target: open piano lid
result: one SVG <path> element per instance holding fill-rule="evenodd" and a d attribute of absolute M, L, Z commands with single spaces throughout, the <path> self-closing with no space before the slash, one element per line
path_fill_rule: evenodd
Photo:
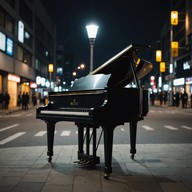
<path fill-rule="evenodd" d="M 107 86 L 110 87 L 123 87 L 133 81 L 134 77 L 133 71 L 131 67 L 131 61 L 134 66 L 136 74 L 138 79 L 140 79 L 146 75 L 150 72 L 152 68 L 152 64 L 149 62 L 138 57 L 143 51 L 151 47 L 148 45 L 131 44 L 102 65 L 95 70 L 90 73 L 91 75 L 100 74 L 111 74 L 111 76 L 108 82 Z"/>
<path fill-rule="evenodd" d="M 93 89 L 114 88 L 119 88 L 124 87 L 130 83 L 134 80 L 134 73 L 135 71 L 137 77 L 136 78 L 140 79 L 146 75 L 150 72 L 152 68 L 152 64 L 149 62 L 138 57 L 145 49 L 150 48 L 150 46 L 146 45 L 131 44 L 106 62 L 102 65 L 90 73 L 90 74 L 75 81 L 73 87 L 72 86 L 70 90 L 82 90 Z"/>

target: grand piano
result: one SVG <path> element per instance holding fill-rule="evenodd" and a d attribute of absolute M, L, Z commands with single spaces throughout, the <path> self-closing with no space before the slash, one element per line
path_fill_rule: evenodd
<path fill-rule="evenodd" d="M 51 162 L 53 154 L 54 137 L 55 127 L 56 123 L 62 121 L 70 121 L 74 122 L 78 129 L 78 153 L 77 151 L 78 162 L 84 166 L 88 166 L 95 167 L 95 165 L 100 163 L 100 158 L 97 154 L 97 150 L 101 139 L 103 136 L 104 144 L 104 155 L 105 161 L 104 174 L 104 178 L 108 179 L 112 171 L 113 136 L 115 128 L 119 125 L 123 125 L 127 122 L 129 122 L 130 132 L 130 148 L 131 158 L 133 158 L 136 153 L 136 143 L 137 125 L 138 121 L 143 120 L 147 114 L 149 109 L 148 95 L 148 91 L 141 87 L 140 80 L 152 70 L 152 63 L 138 57 L 147 49 L 151 47 L 147 45 L 141 45 L 131 44 L 88 75 L 76 80 L 70 90 L 65 92 L 49 92 L 48 103 L 46 106 L 41 106 L 36 109 L 36 118 L 45 121 L 47 125 L 47 149 L 48 161 Z M 98 128 L 101 128 L 99 134 L 98 133 Z"/>

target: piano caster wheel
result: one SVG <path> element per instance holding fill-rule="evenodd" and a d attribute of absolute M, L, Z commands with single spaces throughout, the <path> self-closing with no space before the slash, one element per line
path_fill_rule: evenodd
<path fill-rule="evenodd" d="M 105 173 L 104 176 L 105 179 L 108 180 L 110 176 L 110 174 L 109 173 Z"/>
<path fill-rule="evenodd" d="M 131 159 L 134 159 L 134 154 L 131 154 L 130 158 L 131 156 Z"/>
<path fill-rule="evenodd" d="M 52 161 L 52 157 L 48 157 L 48 159 L 47 159 L 49 163 Z"/>

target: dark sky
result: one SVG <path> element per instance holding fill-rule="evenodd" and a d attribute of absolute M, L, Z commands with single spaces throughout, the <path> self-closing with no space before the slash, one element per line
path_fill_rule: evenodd
<path fill-rule="evenodd" d="M 98 0 L 41 0 L 43 4 L 51 15 L 57 26 L 57 38 L 59 43 L 67 42 L 70 43 L 70 48 L 74 55 L 74 65 L 78 65 L 82 62 L 89 66 L 89 54 L 90 56 L 89 42 L 85 26 L 91 22 L 97 23 L 99 27 L 94 49 L 94 68 L 99 66 L 129 45 L 133 43 L 152 45 L 160 39 L 160 31 L 166 20 L 169 19 L 170 4 L 170 0 Z"/>

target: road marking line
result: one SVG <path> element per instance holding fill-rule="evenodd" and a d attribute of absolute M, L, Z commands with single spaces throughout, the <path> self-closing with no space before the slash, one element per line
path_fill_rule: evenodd
<path fill-rule="evenodd" d="M 13 124 L 13 125 L 0 129 L 0 132 L 10 129 L 14 127 L 19 126 L 19 124 Z"/>
<path fill-rule="evenodd" d="M 146 125 L 143 125 L 142 127 L 147 130 L 149 131 L 154 130 L 154 129 Z"/>
<path fill-rule="evenodd" d="M 69 136 L 71 132 L 72 131 L 63 131 L 60 136 Z"/>
<path fill-rule="evenodd" d="M 178 128 L 172 126 L 166 125 L 164 127 L 171 130 L 178 130 Z"/>
<path fill-rule="evenodd" d="M 187 126 L 180 126 L 185 129 L 192 130 L 192 128 Z"/>
<path fill-rule="evenodd" d="M 7 143 L 21 136 L 27 132 L 20 132 L 18 133 L 17 133 L 1 141 L 0 140 L 0 145 L 6 144 Z"/>
<path fill-rule="evenodd" d="M 37 136 L 43 136 L 48 132 L 46 131 L 41 131 L 36 134 L 34 135 Z"/>
<path fill-rule="evenodd" d="M 16 114 L 12 115 L 9 116 L 13 117 L 18 117 L 22 115 L 20 114 Z"/>

